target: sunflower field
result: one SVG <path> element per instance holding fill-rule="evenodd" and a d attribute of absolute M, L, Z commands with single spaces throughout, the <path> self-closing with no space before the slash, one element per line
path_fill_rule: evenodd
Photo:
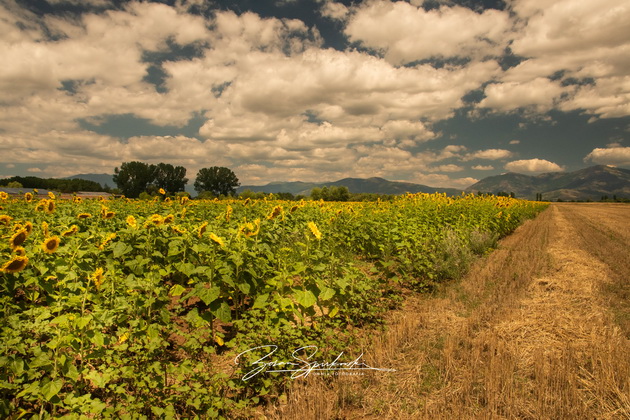
<path fill-rule="evenodd" d="M 316 344 L 324 356 L 352 346 L 355 329 L 378 325 L 384 311 L 397 306 L 406 290 L 423 291 L 444 280 L 461 276 L 475 256 L 491 251 L 499 239 L 542 210 L 543 204 L 502 197 L 463 195 L 452 199 L 443 195 L 411 194 L 383 202 L 331 203 L 318 201 L 238 200 L 207 201 L 157 197 L 153 202 L 120 198 L 104 200 L 59 199 L 52 194 L 43 197 L 35 191 L 18 198 L 0 195 L 0 418 L 222 418 L 277 397 L 290 382 L 289 376 L 260 375 L 249 381 L 242 381 L 242 367 L 234 363 L 234 354 L 266 343 L 289 349 Z"/>

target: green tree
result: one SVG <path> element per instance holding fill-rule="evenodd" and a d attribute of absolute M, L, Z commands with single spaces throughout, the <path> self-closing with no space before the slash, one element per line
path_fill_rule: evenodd
<path fill-rule="evenodd" d="M 203 168 L 198 171 L 194 185 L 194 189 L 199 193 L 203 191 L 209 191 L 216 195 L 225 195 L 225 196 L 236 193 L 236 188 L 240 185 L 239 181 L 233 171 L 225 167 L 215 167 Z"/>
<path fill-rule="evenodd" d="M 23 188 L 23 186 L 20 182 L 16 181 L 12 181 L 7 184 L 8 189 L 9 188 Z"/>
<path fill-rule="evenodd" d="M 186 168 L 179 166 L 174 166 L 170 164 L 160 163 L 155 167 L 155 180 L 153 181 L 156 188 L 162 188 L 166 191 L 172 193 L 183 191 L 188 181 L 186 177 Z"/>
<path fill-rule="evenodd" d="M 156 165 L 150 165 L 146 163 L 137 161 L 133 161 L 131 162 L 123 162 L 120 168 L 116 167 L 113 179 L 117 186 L 126 197 L 133 198 L 137 198 L 141 193 L 146 191 L 149 185 L 153 183 L 155 179 L 156 169 Z"/>
<path fill-rule="evenodd" d="M 311 199 L 316 201 L 322 199 L 322 189 L 318 187 L 316 187 L 311 190 L 310 195 Z"/>

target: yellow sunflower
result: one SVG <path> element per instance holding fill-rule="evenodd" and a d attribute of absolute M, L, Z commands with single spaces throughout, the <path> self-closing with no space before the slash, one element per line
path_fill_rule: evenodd
<path fill-rule="evenodd" d="M 268 220 L 272 220 L 273 219 L 282 213 L 283 209 L 282 210 L 282 206 L 275 206 L 272 211 L 267 217 Z"/>
<path fill-rule="evenodd" d="M 209 236 L 211 240 L 218 244 L 222 247 L 226 246 L 225 245 L 224 241 L 214 233 L 210 233 Z"/>
<path fill-rule="evenodd" d="M 56 197 L 54 193 L 49 191 L 48 193 L 48 197 L 52 200 L 55 200 L 56 198 Z"/>
<path fill-rule="evenodd" d="M 54 201 L 52 200 L 46 200 L 46 203 L 44 209 L 47 214 L 50 214 L 54 212 L 56 207 L 56 205 Z"/>
<path fill-rule="evenodd" d="M 24 229 L 26 229 L 27 233 L 30 234 L 32 233 L 33 229 L 33 224 L 29 221 L 23 224 Z"/>
<path fill-rule="evenodd" d="M 186 233 L 187 231 L 186 229 L 180 226 L 175 225 L 171 225 L 171 229 L 175 232 L 181 234 Z"/>
<path fill-rule="evenodd" d="M 12 219 L 13 218 L 7 215 L 0 215 L 0 224 L 5 225 L 3 226 L 8 226 L 9 224 Z"/>
<path fill-rule="evenodd" d="M 115 216 L 115 212 L 111 211 L 106 207 L 103 206 L 101 211 L 101 215 L 103 219 L 111 219 Z"/>
<path fill-rule="evenodd" d="M 67 236 L 71 236 L 78 232 L 78 230 L 79 230 L 77 225 L 72 225 L 71 227 L 62 233 L 62 236 L 66 237 Z"/>
<path fill-rule="evenodd" d="M 33 198 L 33 194 L 29 192 L 26 192 L 24 196 L 25 201 L 29 203 L 32 202 Z"/>
<path fill-rule="evenodd" d="M 318 228 L 314 222 L 308 222 L 308 224 L 307 224 L 311 232 L 315 237 L 316 239 L 321 240 L 322 236 L 322 235 Z"/>
<path fill-rule="evenodd" d="M 15 273 L 20 271 L 24 269 L 28 262 L 28 258 L 25 256 L 14 256 L 11 260 L 4 264 L 0 270 L 5 273 Z"/>
<path fill-rule="evenodd" d="M 165 216 L 163 220 L 163 221 L 165 224 L 169 224 L 173 222 L 174 218 L 174 215 L 172 214 L 168 214 L 170 215 Z"/>
<path fill-rule="evenodd" d="M 164 218 L 160 215 L 156 214 L 151 215 L 145 224 L 145 227 L 152 225 L 158 226 L 162 224 L 164 222 Z"/>
<path fill-rule="evenodd" d="M 247 237 L 255 236 L 259 233 L 260 227 L 260 219 L 256 219 L 253 223 L 249 222 L 247 222 L 243 225 L 239 227 L 238 235 L 243 234 Z"/>
<path fill-rule="evenodd" d="M 0 199 L 3 200 L 7 200 L 9 197 L 8 193 L 7 193 L 3 191 L 1 191 L 0 194 Z"/>
<path fill-rule="evenodd" d="M 115 233 L 111 233 L 106 237 L 104 238 L 103 242 L 99 245 L 99 249 L 102 250 L 106 247 L 105 246 L 115 238 L 116 238 L 117 234 Z"/>
<path fill-rule="evenodd" d="M 25 256 L 26 254 L 26 250 L 22 246 L 18 246 L 14 248 L 13 251 L 17 256 Z"/>
<path fill-rule="evenodd" d="M 44 199 L 41 199 L 37 204 L 35 207 L 35 211 L 41 211 L 45 210 L 46 206 L 47 206 L 48 200 Z"/>
<path fill-rule="evenodd" d="M 166 191 L 162 188 L 161 188 L 158 190 L 159 194 L 164 195 L 166 194 Z"/>
<path fill-rule="evenodd" d="M 129 215 L 126 219 L 126 222 L 130 227 L 135 228 L 137 227 L 137 222 L 134 216 L 133 215 Z"/>
<path fill-rule="evenodd" d="M 54 236 L 44 240 L 42 244 L 42 249 L 47 253 L 51 254 L 55 252 L 58 248 L 60 244 L 60 240 L 58 236 Z"/>
<path fill-rule="evenodd" d="M 200 239 L 206 230 L 208 223 L 209 222 L 204 222 L 197 230 L 197 234 Z"/>
<path fill-rule="evenodd" d="M 9 242 L 12 249 L 14 249 L 22 245 L 26 240 L 28 236 L 28 231 L 24 228 L 22 228 L 16 232 L 10 239 Z"/>
<path fill-rule="evenodd" d="M 77 218 L 82 219 L 90 218 L 93 216 L 89 213 L 81 213 L 77 215 Z"/>
<path fill-rule="evenodd" d="M 89 278 L 94 284 L 97 289 L 99 289 L 103 282 L 104 281 L 104 277 L 103 268 L 98 268 L 95 272 L 91 274 Z"/>

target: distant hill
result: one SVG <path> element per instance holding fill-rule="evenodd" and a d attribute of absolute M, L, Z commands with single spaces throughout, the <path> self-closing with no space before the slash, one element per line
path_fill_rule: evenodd
<path fill-rule="evenodd" d="M 91 181 L 99 183 L 103 187 L 107 186 L 115 189 L 116 185 L 113 180 L 113 175 L 105 174 L 79 174 L 63 178 L 66 179 L 82 179 Z"/>
<path fill-rule="evenodd" d="M 505 192 L 513 192 L 517 198 L 535 199 L 537 193 L 542 193 L 543 200 L 600 200 L 604 195 L 610 198 L 614 195 L 620 198 L 630 198 L 630 170 L 602 165 L 599 165 L 571 172 L 558 172 L 546 173 L 535 176 L 531 176 L 515 173 L 509 173 L 488 177 L 467 188 L 465 192 L 488 192 L 492 193 Z"/>
<path fill-rule="evenodd" d="M 296 195 L 309 195 L 311 190 L 316 187 L 346 186 L 351 193 L 399 194 L 410 193 L 433 193 L 437 192 L 452 195 L 460 194 L 461 190 L 449 188 L 436 188 L 414 183 L 390 181 L 382 178 L 373 177 L 368 179 L 358 178 L 345 178 L 334 182 L 316 183 L 309 183 L 297 181 L 293 182 L 274 182 L 260 186 L 251 186 L 245 185 L 238 188 L 236 192 L 241 192 L 248 189 L 255 192 L 274 193 L 286 192 Z"/>

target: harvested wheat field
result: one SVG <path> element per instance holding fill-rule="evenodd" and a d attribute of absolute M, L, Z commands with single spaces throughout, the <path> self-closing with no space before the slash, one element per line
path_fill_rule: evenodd
<path fill-rule="evenodd" d="M 557 203 L 552 205 L 537 218 L 524 224 L 513 234 L 501 241 L 499 248 L 475 264 L 467 276 L 430 296 L 410 296 L 402 310 L 390 314 L 388 331 L 378 340 L 365 345 L 365 354 L 371 365 L 397 369 L 394 373 L 380 373 L 331 378 L 309 377 L 297 384 L 282 405 L 269 409 L 266 418 L 342 419 L 630 419 L 630 207 L 625 205 Z"/>

